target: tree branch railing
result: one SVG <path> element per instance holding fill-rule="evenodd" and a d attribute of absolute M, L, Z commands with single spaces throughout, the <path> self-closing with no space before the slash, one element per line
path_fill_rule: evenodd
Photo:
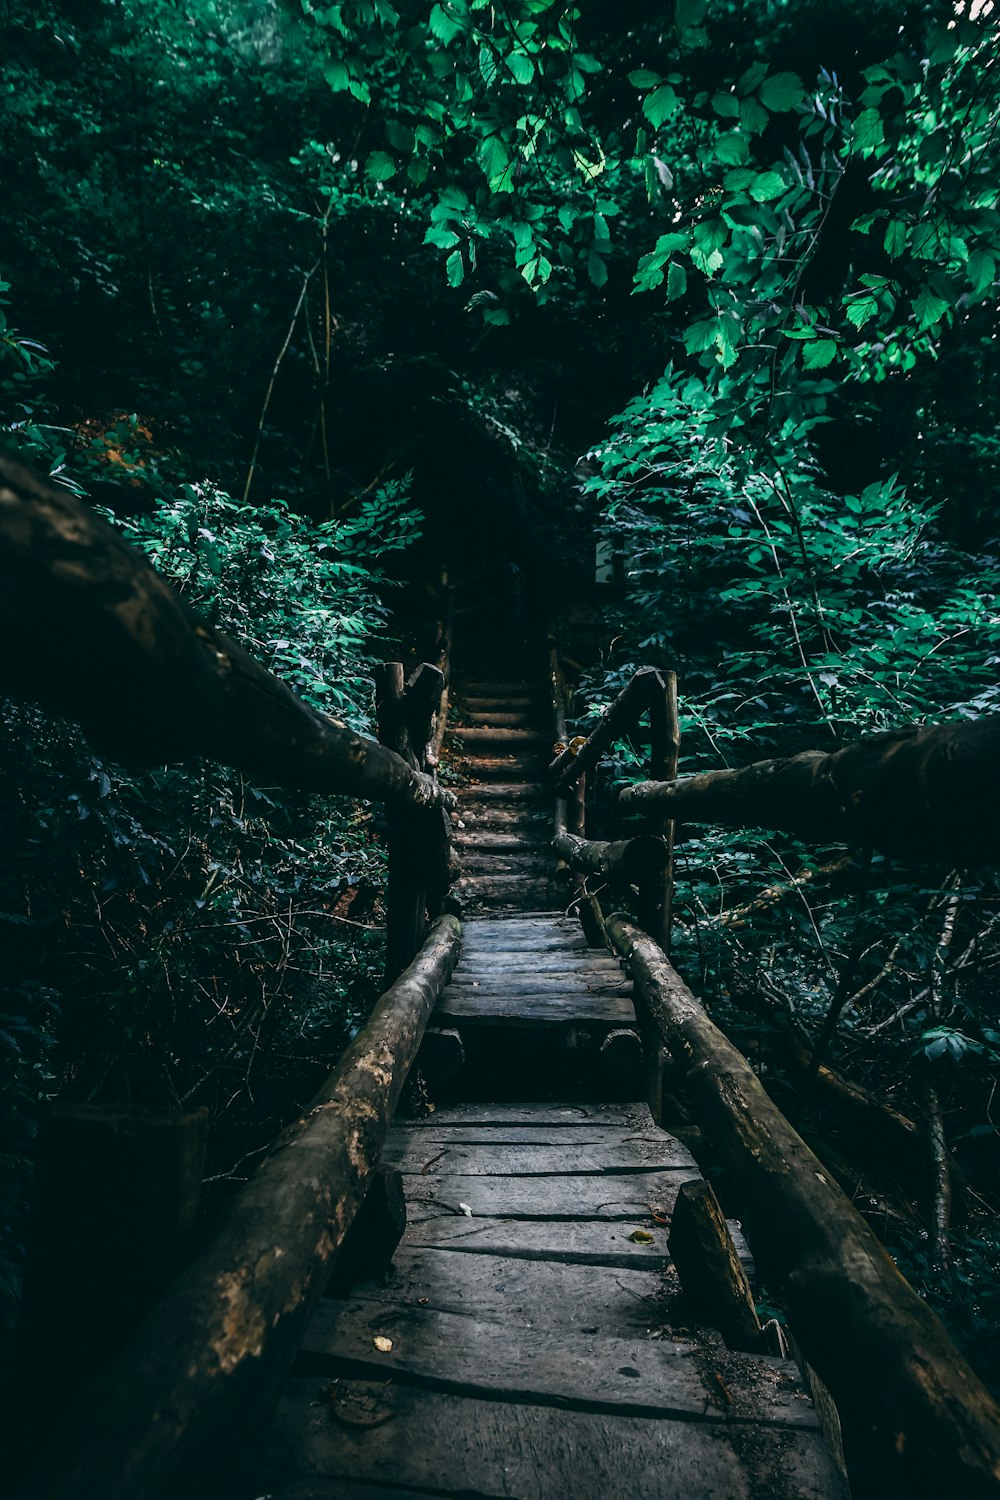
<path fill-rule="evenodd" d="M 0 455 L 0 628 L 11 645 L 0 662 L 0 691 L 33 700 L 80 723 L 95 748 L 129 766 L 147 766 L 202 755 L 292 789 L 382 801 L 392 806 L 425 809 L 454 806 L 453 795 L 401 756 L 314 709 L 228 637 L 198 616 L 147 560 L 86 504 L 14 461 Z"/>
<path fill-rule="evenodd" d="M 884 1495 L 934 1500 L 946 1493 L 977 1500 L 1000 1495 L 1000 1409 L 953 1344 L 941 1321 L 908 1284 L 875 1234 L 768 1095 L 744 1057 L 710 1019 L 656 944 L 632 922 L 612 914 L 605 924 L 612 947 L 627 960 L 641 1005 L 671 1058 L 673 1087 L 683 1087 L 689 1108 L 711 1144 L 712 1158 L 724 1172 L 728 1195 L 744 1222 L 756 1257 L 785 1306 L 789 1324 L 807 1362 L 827 1388 L 839 1412 L 853 1495 L 859 1500 L 881 1500 Z"/>
<path fill-rule="evenodd" d="M 636 887 L 639 924 L 667 950 L 669 942 L 672 877 L 672 821 L 657 807 L 651 812 L 649 831 L 625 840 L 603 841 L 584 837 L 586 779 L 615 742 L 633 732 L 644 714 L 650 715 L 650 774 L 676 773 L 679 739 L 676 674 L 649 667 L 638 670 L 585 740 L 567 742 L 565 716 L 555 724 L 563 748 L 548 769 L 556 794 L 556 830 L 552 848 L 576 875 L 600 875 L 614 888 Z M 577 790 L 576 831 L 569 829 L 569 796 Z M 553 682 L 560 682 L 558 654 L 554 651 Z"/>
<path fill-rule="evenodd" d="M 446 715 L 452 608 L 446 588 L 435 665 L 422 663 L 404 684 L 401 663 L 387 663 L 379 674 L 379 743 L 318 712 L 231 640 L 196 614 L 147 560 L 84 502 L 0 454 L 0 627 L 15 644 L 0 661 L 0 689 L 77 720 L 95 748 L 127 765 L 146 767 L 201 754 L 292 789 L 382 801 L 389 815 L 388 988 L 312 1104 L 283 1135 L 234 1202 L 214 1237 L 155 1306 L 120 1358 L 90 1389 L 29 1482 L 25 1495 L 53 1500 L 115 1500 L 219 1493 L 220 1469 L 231 1468 L 237 1441 L 266 1416 L 373 1176 L 390 1121 L 434 1004 L 458 957 L 460 922 L 441 910 L 455 870 L 448 813 L 456 798 L 435 779 Z"/>
<path fill-rule="evenodd" d="M 202 1497 L 229 1492 L 238 1454 L 269 1414 L 379 1161 L 384 1139 L 432 1009 L 456 962 L 460 944 L 459 919 L 448 914 L 439 917 L 415 959 L 379 1000 L 369 1021 L 299 1118 L 275 1143 L 268 1156 L 230 1206 L 221 1228 L 150 1313 L 114 1366 L 92 1386 L 28 1483 L 22 1500 L 173 1500 L 180 1494 Z"/>

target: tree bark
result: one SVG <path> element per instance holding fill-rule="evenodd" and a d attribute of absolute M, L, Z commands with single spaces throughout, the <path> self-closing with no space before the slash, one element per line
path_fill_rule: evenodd
<path fill-rule="evenodd" d="M 369 1021 L 302 1116 L 280 1137 L 263 1165 L 233 1203 L 219 1232 L 174 1284 L 106 1377 L 98 1382 L 52 1445 L 24 1494 L 32 1500 L 162 1500 L 229 1493 L 241 1443 L 267 1416 L 375 1169 L 404 1082 L 437 997 L 450 976 L 460 947 L 460 925 L 453 916 L 439 918 L 415 960 L 378 1002 Z"/>
<path fill-rule="evenodd" d="M 840 1408 L 854 1495 L 937 1500 L 944 1494 L 960 1494 L 966 1500 L 1000 1496 L 1000 1410 L 950 1340 L 939 1320 L 904 1280 L 882 1245 L 769 1097 L 741 1054 L 716 1028 L 658 948 L 634 925 L 617 916 L 608 919 L 609 936 L 629 961 L 636 984 L 682 1075 L 691 1105 L 738 1196 L 756 1254 L 781 1291 L 794 1334 Z"/>
<path fill-rule="evenodd" d="M 671 782 L 643 782 L 622 791 L 619 804 L 629 811 L 663 810 L 684 821 L 777 829 L 814 841 L 862 844 L 904 859 L 944 861 L 956 866 L 995 862 L 1000 856 L 1000 801 L 995 792 L 1000 759 L 1000 715 L 974 721 L 903 729 L 863 739 L 834 752 L 808 751 L 790 758 L 757 762 L 741 770 L 706 773 Z"/>
<path fill-rule="evenodd" d="M 627 884 L 633 884 L 661 875 L 667 868 L 670 852 L 665 839 L 656 835 L 640 835 L 624 841 L 610 842 L 584 839 L 563 831 L 552 842 L 553 849 L 572 869 L 581 873 L 598 875 Z"/>
<path fill-rule="evenodd" d="M 454 806 L 454 796 L 383 748 L 311 708 L 231 640 L 197 616 L 150 564 L 86 504 L 13 460 L 0 456 L 0 629 L 9 644 L 0 664 L 0 690 L 33 700 L 80 723 L 100 753 L 129 765 L 153 765 L 201 754 L 290 788 L 419 807 Z"/>

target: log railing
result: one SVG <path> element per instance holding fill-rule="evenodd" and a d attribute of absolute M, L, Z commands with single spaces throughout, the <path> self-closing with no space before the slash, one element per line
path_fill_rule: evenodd
<path fill-rule="evenodd" d="M 416 958 L 380 999 L 370 1019 L 316 1095 L 230 1206 L 221 1228 L 152 1311 L 115 1365 L 89 1391 L 24 1491 L 24 1500 L 162 1500 L 229 1493 L 241 1445 L 265 1422 L 377 1166 L 385 1136 L 431 1011 L 454 966 L 461 942 L 458 918 L 439 916 Z"/>
<path fill-rule="evenodd" d="M 553 644 L 550 671 L 556 717 L 556 732 L 563 747 L 549 768 L 556 794 L 556 824 L 553 849 L 576 876 L 598 875 L 616 892 L 635 886 L 639 925 L 669 952 L 672 878 L 673 824 L 658 806 L 652 810 L 648 831 L 628 839 L 611 841 L 587 839 L 585 832 L 587 778 L 616 741 L 634 732 L 644 714 L 649 716 L 650 747 L 649 770 L 651 777 L 675 777 L 679 750 L 679 724 L 675 673 L 646 667 L 636 672 L 586 740 L 566 743 L 565 694 L 557 651 Z M 592 908 L 583 885 L 583 903 Z M 570 795 L 574 827 L 570 828 Z"/>
<path fill-rule="evenodd" d="M 230 1208 L 215 1235 L 152 1310 L 116 1363 L 93 1384 L 29 1481 L 25 1496 L 81 1500 L 225 1493 L 239 1441 L 266 1415 L 376 1171 L 384 1138 L 434 1004 L 457 961 L 460 923 L 441 909 L 455 871 L 448 814 L 455 797 L 436 782 L 436 767 L 446 716 L 451 630 L 451 598 L 445 584 L 434 666 L 423 662 L 405 683 L 402 664 L 385 664 L 378 681 L 379 744 L 318 712 L 189 607 L 148 562 L 86 504 L 19 464 L 0 455 L 0 625 L 11 645 L 0 663 L 0 690 L 30 699 L 78 721 L 96 748 L 126 764 L 151 766 L 200 754 L 292 789 L 383 801 L 389 816 L 388 988 L 315 1099 L 279 1140 Z"/>
<path fill-rule="evenodd" d="M 784 1303 L 790 1327 L 806 1361 L 827 1388 L 839 1415 L 854 1500 L 937 1500 L 944 1494 L 977 1500 L 1000 1496 L 1000 1409 L 953 1344 L 940 1320 L 907 1283 L 873 1231 L 773 1102 L 743 1056 L 714 1024 L 666 959 L 660 947 L 630 921 L 611 914 L 605 925 L 611 944 L 628 962 L 642 1007 L 672 1059 L 671 1087 L 684 1089 L 689 1110 L 711 1144 L 711 1158 L 725 1175 L 726 1195 L 743 1220 L 761 1269 Z"/>

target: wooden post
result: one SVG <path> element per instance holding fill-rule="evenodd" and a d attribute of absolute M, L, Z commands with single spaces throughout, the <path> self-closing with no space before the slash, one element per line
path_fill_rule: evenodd
<path fill-rule="evenodd" d="M 388 906 L 386 928 L 386 980 L 389 984 L 408 966 L 418 950 L 423 936 L 425 915 L 425 895 L 419 865 L 419 831 L 416 820 L 407 810 L 390 808 L 388 812 Z M 386 662 L 376 669 L 376 704 L 379 741 L 400 755 L 411 765 L 415 763 L 405 719 L 404 669 L 401 662 Z"/>
<path fill-rule="evenodd" d="M 761 1327 L 748 1280 L 714 1191 L 706 1180 L 683 1183 L 672 1214 L 668 1245 L 684 1292 L 696 1317 L 719 1329 L 730 1348 L 752 1352 L 758 1351 Z"/>
<path fill-rule="evenodd" d="M 648 677 L 651 738 L 650 780 L 671 781 L 677 776 L 680 742 L 676 674 L 671 671 L 652 674 Z M 650 832 L 662 835 L 667 842 L 668 860 L 663 871 L 642 882 L 639 888 L 638 923 L 669 955 L 673 878 L 673 854 L 674 822 L 664 814 L 654 814 L 650 819 Z"/>

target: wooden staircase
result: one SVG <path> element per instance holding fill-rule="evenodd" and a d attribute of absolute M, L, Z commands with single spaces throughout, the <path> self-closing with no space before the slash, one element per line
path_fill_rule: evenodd
<path fill-rule="evenodd" d="M 667 1500 L 827 1500 L 847 1493 L 792 1362 L 728 1350 L 720 1335 L 691 1323 L 667 1249 L 670 1216 L 681 1184 L 700 1175 L 686 1146 L 656 1125 L 640 1094 L 637 1068 L 621 1067 L 620 1037 L 638 1047 L 631 985 L 607 950 L 588 947 L 579 924 L 554 907 L 550 801 L 541 777 L 552 752 L 541 699 L 517 679 L 465 682 L 457 697 L 465 723 L 453 730 L 453 744 L 471 783 L 460 791 L 458 843 L 464 861 L 462 955 L 432 1017 L 432 1030 L 459 1031 L 468 1065 L 452 1084 L 474 1097 L 392 1125 L 382 1160 L 402 1173 L 408 1223 L 389 1278 L 361 1280 L 341 1299 L 327 1298 L 314 1318 L 277 1415 L 265 1477 L 274 1500 L 394 1500 L 421 1495 L 557 1500 L 642 1495 Z M 619 1066 L 600 1066 L 618 1049 Z"/>
<path fill-rule="evenodd" d="M 551 709 L 542 694 L 520 679 L 472 680 L 457 684 L 453 697 L 458 713 L 465 722 L 450 729 L 450 746 L 455 762 L 469 780 L 460 791 L 454 842 L 465 871 L 456 888 L 468 915 L 491 912 L 519 912 L 551 909 L 556 895 L 551 878 L 552 796 L 543 779 L 552 755 Z"/>

